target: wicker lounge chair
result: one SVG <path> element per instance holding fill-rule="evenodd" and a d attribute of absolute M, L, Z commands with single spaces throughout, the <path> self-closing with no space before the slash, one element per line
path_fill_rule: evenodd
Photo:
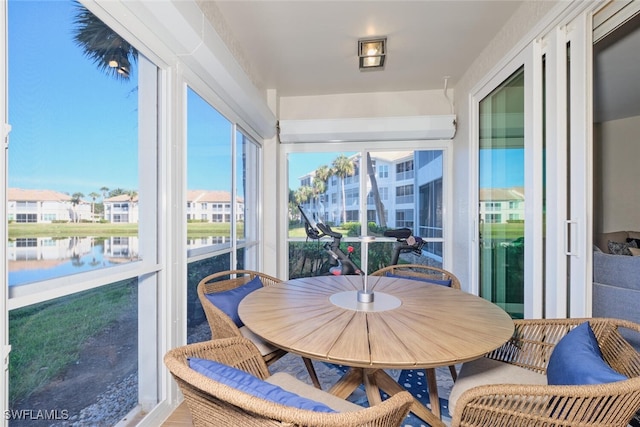
<path fill-rule="evenodd" d="M 282 281 L 266 274 L 248 270 L 228 270 L 208 275 L 200 281 L 197 287 L 197 293 L 211 330 L 212 339 L 246 336 L 255 344 L 262 355 L 265 362 L 268 366 L 284 356 L 287 352 L 271 345 L 252 333 L 245 325 L 239 328 L 230 317 L 212 303 L 206 296 L 234 289 L 247 283 L 258 276 L 262 282 L 263 286 L 268 286 Z M 307 358 L 302 358 L 315 388 L 322 388 L 311 360 Z"/>
<path fill-rule="evenodd" d="M 513 338 L 501 347 L 486 356 L 486 358 L 509 363 L 508 369 L 524 368 L 528 372 L 542 374 L 542 380 L 536 385 L 521 379 L 529 374 L 509 375 L 509 381 L 486 381 L 496 373 L 495 367 L 491 374 L 483 371 L 467 376 L 465 362 L 450 397 L 450 410 L 453 405 L 452 426 L 543 426 L 626 427 L 640 407 L 640 355 L 622 335 L 640 333 L 640 324 L 621 320 L 601 318 L 586 319 L 516 320 Z M 593 385 L 545 385 L 549 358 L 556 344 L 571 330 L 588 320 L 592 328 L 604 359 L 613 369 L 630 379 Z M 483 385 L 468 388 L 467 380 L 479 375 L 483 375 Z M 494 363 L 483 358 L 469 363 Z M 504 384 L 504 382 L 519 382 L 522 384 Z"/>
<path fill-rule="evenodd" d="M 254 345 L 247 338 L 235 337 L 186 345 L 169 351 L 164 357 L 164 361 L 182 391 L 193 419 L 194 426 L 306 426 L 329 427 L 357 427 L 366 426 L 375 427 L 400 426 L 407 415 L 413 399 L 409 392 L 401 392 L 373 407 L 364 408 L 303 383 L 288 375 L 280 373 L 270 376 L 267 366 Z M 214 380 L 191 369 L 188 360 L 189 356 L 216 361 L 246 371 L 261 379 L 326 405 L 338 411 L 334 413 L 316 412 L 272 402 L 249 394 Z M 280 375 L 288 378 L 275 380 Z"/>

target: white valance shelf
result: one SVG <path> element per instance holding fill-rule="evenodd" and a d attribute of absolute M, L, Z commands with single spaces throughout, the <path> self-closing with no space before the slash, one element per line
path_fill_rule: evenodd
<path fill-rule="evenodd" d="M 280 120 L 279 125 L 279 137 L 281 143 L 336 142 L 379 141 L 422 140 L 435 140 L 452 139 L 455 134 L 456 128 L 456 115 L 434 115 L 432 116 L 417 116 L 361 118 L 325 119 L 301 120 Z"/>

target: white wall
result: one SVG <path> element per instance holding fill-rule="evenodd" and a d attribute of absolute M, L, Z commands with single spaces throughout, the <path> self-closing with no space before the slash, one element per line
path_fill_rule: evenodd
<path fill-rule="evenodd" d="M 640 200 L 638 164 L 640 157 L 640 139 L 638 131 L 640 127 L 640 116 L 605 122 L 596 126 L 594 139 L 596 182 L 594 200 L 595 232 L 609 232 L 623 230 L 640 230 Z"/>
<path fill-rule="evenodd" d="M 413 116 L 420 115 L 442 115 L 451 114 L 451 109 L 442 89 L 441 90 L 415 91 L 338 94 L 311 96 L 281 97 L 279 101 L 279 120 L 318 119 Z M 453 91 L 449 90 L 447 95 L 452 96 Z"/>

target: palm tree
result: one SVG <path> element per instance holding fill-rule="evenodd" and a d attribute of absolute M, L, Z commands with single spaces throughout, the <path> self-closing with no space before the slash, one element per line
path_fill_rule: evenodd
<path fill-rule="evenodd" d="M 117 189 L 110 190 L 108 194 L 109 198 L 114 197 L 125 194 L 128 194 L 128 191 L 124 189 L 120 188 L 115 188 Z"/>
<path fill-rule="evenodd" d="M 326 165 L 322 165 L 316 169 L 313 181 L 313 188 L 318 200 L 320 195 L 326 192 L 327 188 L 327 183 L 332 173 L 330 168 Z"/>
<path fill-rule="evenodd" d="M 84 55 L 93 61 L 101 71 L 118 79 L 129 80 L 132 64 L 137 61 L 138 51 L 131 45 L 81 4 L 75 1 L 76 14 L 74 21 L 75 28 L 73 38 L 75 42 L 83 51 Z"/>
<path fill-rule="evenodd" d="M 104 200 L 109 193 L 109 188 L 105 186 L 104 186 L 100 188 L 100 191 L 102 195 L 103 203 L 104 201 Z"/>
<path fill-rule="evenodd" d="M 97 198 L 101 195 L 95 192 L 92 192 L 87 196 L 91 197 L 92 201 L 91 207 L 92 221 L 93 223 L 94 221 L 94 207 L 96 198 Z"/>
<path fill-rule="evenodd" d="M 378 217 L 380 227 L 386 228 L 386 220 L 384 211 L 384 207 L 381 200 L 377 183 L 376 175 L 371 157 L 370 152 L 367 152 L 367 168 L 374 200 Z"/>
<path fill-rule="evenodd" d="M 312 188 L 308 186 L 303 186 L 296 189 L 294 197 L 295 197 L 296 204 L 299 205 L 306 203 L 312 196 L 313 192 Z"/>
<path fill-rule="evenodd" d="M 349 158 L 343 154 L 342 154 L 333 160 L 332 166 L 333 174 L 340 178 L 341 182 L 342 201 L 343 217 L 343 223 L 347 222 L 346 221 L 346 203 L 345 186 L 344 181 L 346 177 L 355 175 L 355 165 L 352 159 Z"/>
<path fill-rule="evenodd" d="M 70 200 L 73 207 L 73 222 L 79 222 L 79 217 L 77 213 L 77 205 L 79 205 L 82 201 L 83 196 L 84 198 L 84 194 L 80 192 L 75 192 L 77 193 L 73 193 Z"/>

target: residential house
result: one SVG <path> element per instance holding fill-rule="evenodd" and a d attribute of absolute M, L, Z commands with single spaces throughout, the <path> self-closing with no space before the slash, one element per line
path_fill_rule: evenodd
<path fill-rule="evenodd" d="M 107 222 L 116 223 L 137 223 L 139 218 L 138 207 L 139 202 L 138 195 L 121 194 L 116 196 L 110 197 L 103 200 L 104 210 L 104 218 Z"/>
<path fill-rule="evenodd" d="M 92 221 L 91 203 L 82 200 L 77 203 L 73 203 L 70 195 L 50 190 L 24 189 L 16 188 L 9 188 L 7 195 L 7 217 L 8 221 L 13 221 L 17 223 L 40 223 L 63 222 L 73 222 Z"/>
<path fill-rule="evenodd" d="M 479 211 L 480 217 L 480 222 L 489 223 L 497 223 L 520 222 L 524 221 L 524 202 L 525 198 L 523 188 L 492 188 L 490 189 L 481 189 L 479 198 L 480 202 L 480 207 Z"/>
<path fill-rule="evenodd" d="M 237 198 L 232 210 L 231 196 L 229 192 L 223 191 L 199 190 L 189 190 L 187 193 L 187 221 L 230 223 L 232 212 L 235 213 L 235 220 L 240 222 L 244 221 L 244 206 L 241 198 Z"/>

